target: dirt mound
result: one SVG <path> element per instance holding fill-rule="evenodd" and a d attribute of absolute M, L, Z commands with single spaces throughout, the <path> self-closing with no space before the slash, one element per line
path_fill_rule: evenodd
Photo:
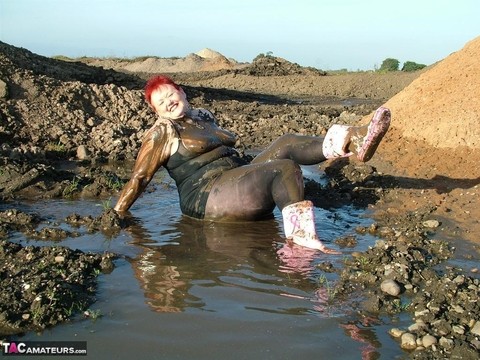
<path fill-rule="evenodd" d="M 188 73 L 195 72 L 208 72 L 222 70 L 229 70 L 241 66 L 238 62 L 232 59 L 228 59 L 220 53 L 207 48 L 195 53 L 191 53 L 184 57 L 174 57 L 164 58 L 151 56 L 132 59 L 96 58 L 83 58 L 79 60 L 91 65 L 119 71 L 139 74 L 178 73 L 184 72 Z"/>
<path fill-rule="evenodd" d="M 4 82 L 4 78 L 19 76 L 28 78 L 33 76 L 37 78 L 44 76 L 61 81 L 79 81 L 91 84 L 105 84 L 114 83 L 132 88 L 141 86 L 138 78 L 125 74 L 88 65 L 79 61 L 65 61 L 41 56 L 33 53 L 25 49 L 9 45 L 0 41 L 0 76 Z"/>
<path fill-rule="evenodd" d="M 224 57 L 222 54 L 216 51 L 212 50 L 208 48 L 204 48 L 195 54 L 203 58 L 210 59 L 216 58 L 219 57 Z"/>
<path fill-rule="evenodd" d="M 214 71 L 224 69 L 231 69 L 236 65 L 222 55 L 211 57 L 203 57 L 196 54 L 192 53 L 183 58 L 148 58 L 140 62 L 135 62 L 121 66 L 116 66 L 116 70 L 124 70 L 136 73 L 167 73 L 186 72 L 209 71 Z"/>
<path fill-rule="evenodd" d="M 206 48 L 196 53 L 192 53 L 184 57 L 161 58 L 157 57 L 153 57 L 139 58 L 131 60 L 121 59 L 103 59 L 97 58 L 79 59 L 91 65 L 138 74 L 142 74 L 165 73 L 169 74 L 217 72 L 222 71 L 226 73 L 234 72 L 236 74 L 241 74 L 251 76 L 278 76 L 301 75 L 310 75 L 314 76 L 323 75 L 327 75 L 324 71 L 309 67 L 303 67 L 298 64 L 290 62 L 285 59 L 268 55 L 261 54 L 254 59 L 252 63 L 240 63 L 233 59 L 229 59 L 220 53 L 210 49 Z M 207 73 L 201 76 L 210 77 Z"/>
<path fill-rule="evenodd" d="M 371 163 L 383 172 L 394 175 L 399 184 L 399 188 L 385 204 L 385 211 L 389 214 L 403 210 L 415 210 L 424 206 L 429 206 L 435 209 L 437 215 L 453 225 L 456 230 L 443 234 L 455 238 L 461 234 L 462 238 L 477 242 L 480 231 L 480 216 L 478 206 L 480 195 L 480 101 L 478 97 L 480 91 L 480 64 L 478 60 L 480 53 L 480 38 L 476 38 L 466 44 L 464 48 L 452 54 L 423 73 L 408 86 L 384 104 L 392 110 L 392 126 Z M 365 122 L 372 116 L 370 115 L 361 120 Z"/>
<path fill-rule="evenodd" d="M 90 153 L 99 154 L 102 150 L 106 154 L 112 154 L 121 148 L 128 149 L 129 136 L 142 133 L 154 119 L 150 111 L 143 101 L 143 92 L 131 89 L 144 87 L 144 80 L 134 76 L 75 62 L 56 60 L 37 55 L 23 49 L 0 43 L 0 85 L 2 97 L 0 101 L 0 155 L 16 158 L 46 157 L 53 148 L 65 153 L 74 152 L 82 144 L 87 147 Z M 126 143 L 116 137 L 121 133 Z M 136 142 L 132 150 L 138 148 Z"/>
<path fill-rule="evenodd" d="M 477 96 L 480 92 L 480 37 L 471 41 L 461 50 L 452 54 L 422 74 L 407 87 L 384 104 L 392 110 L 392 128 L 381 148 L 383 157 L 410 173 L 422 174 L 427 176 L 439 174 L 464 178 L 476 178 L 480 173 L 480 100 Z"/>
<path fill-rule="evenodd" d="M 266 55 L 258 55 L 249 66 L 238 72 L 243 74 L 257 76 L 275 76 L 298 75 L 326 75 L 326 72 L 310 67 L 303 67 L 295 63 L 292 63 L 282 58 Z"/>
<path fill-rule="evenodd" d="M 405 136 L 423 139 L 432 146 L 442 148 L 449 148 L 463 146 L 480 149 L 480 102 L 477 95 L 480 91 L 480 61 L 480 37 L 470 42 L 461 50 L 452 54 L 417 79 L 408 87 L 390 100 L 387 104 L 396 114 L 395 126 L 402 129 Z"/>

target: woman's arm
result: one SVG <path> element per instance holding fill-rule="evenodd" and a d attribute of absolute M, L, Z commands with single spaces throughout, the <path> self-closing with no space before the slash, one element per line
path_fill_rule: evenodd
<path fill-rule="evenodd" d="M 172 124 L 167 124 L 163 123 L 158 125 L 154 125 L 147 133 L 143 141 L 137 157 L 135 165 L 130 179 L 123 189 L 117 202 L 114 209 L 119 212 L 127 211 L 144 190 L 151 180 L 158 169 L 167 162 L 171 154 L 177 150 L 178 142 L 178 136 Z"/>

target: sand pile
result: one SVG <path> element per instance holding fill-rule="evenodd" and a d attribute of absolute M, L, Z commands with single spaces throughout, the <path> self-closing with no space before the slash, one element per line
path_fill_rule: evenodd
<path fill-rule="evenodd" d="M 167 73 L 190 72 L 215 71 L 235 68 L 239 64 L 233 59 L 228 59 L 220 53 L 207 48 L 195 53 L 191 53 L 184 57 L 172 57 L 166 58 L 154 57 L 140 58 L 131 60 L 121 59 L 84 59 L 82 60 L 93 66 L 100 66 L 106 69 L 114 69 L 118 71 L 127 71 L 133 73 Z"/>
<path fill-rule="evenodd" d="M 208 48 L 204 48 L 195 54 L 203 58 L 210 59 L 211 59 L 219 57 L 224 57 L 222 54 L 218 52 Z"/>
<path fill-rule="evenodd" d="M 385 105 L 392 110 L 392 128 L 381 147 L 382 157 L 410 173 L 429 175 L 439 174 L 464 178 L 476 178 L 480 173 L 480 61 L 480 36 L 466 44 L 464 48 L 452 54 L 421 75 L 402 91 L 393 97 Z"/>

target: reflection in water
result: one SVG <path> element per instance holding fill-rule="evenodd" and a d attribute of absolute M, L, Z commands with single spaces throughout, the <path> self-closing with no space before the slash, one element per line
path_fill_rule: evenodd
<path fill-rule="evenodd" d="M 271 277 L 278 273 L 278 263 L 273 244 L 283 241 L 279 234 L 278 223 L 273 220 L 241 223 L 213 223 L 201 221 L 182 216 L 172 227 L 154 236 L 158 239 L 167 239 L 163 244 L 152 239 L 152 234 L 142 227 L 139 221 L 126 228 L 133 238 L 133 243 L 144 251 L 130 261 L 134 269 L 135 274 L 143 289 L 148 303 L 156 312 L 180 312 L 186 307 L 201 307 L 205 304 L 201 300 L 189 293 L 189 289 L 193 283 L 200 283 L 204 286 L 222 284 L 226 281 L 224 277 L 226 273 L 234 275 L 236 267 L 247 268 L 257 277 L 263 275 Z"/>
<path fill-rule="evenodd" d="M 181 312 L 190 307 L 205 308 L 205 301 L 189 292 L 192 285 L 211 286 L 230 286 L 255 287 L 254 283 L 261 283 L 254 291 L 270 292 L 280 296 L 310 300 L 312 304 L 311 310 L 305 309 L 305 313 L 313 310 L 321 314 L 332 315 L 332 295 L 328 287 L 316 285 L 312 278 L 315 274 L 314 260 L 320 256 L 328 256 L 312 250 L 286 243 L 281 236 L 279 225 L 275 220 L 243 223 L 209 223 L 182 216 L 173 226 L 156 234 L 151 234 L 142 227 L 141 222 L 137 220 L 126 230 L 132 235 L 134 244 L 142 249 L 141 253 L 130 261 L 135 274 L 143 289 L 147 304 L 156 312 Z M 376 359 L 379 355 L 377 348 L 381 346 L 373 332 L 367 328 L 370 322 L 363 321 L 362 327 L 353 322 L 340 325 L 348 336 L 365 345 L 361 347 L 362 359 Z M 297 294 L 290 292 L 281 285 L 283 281 L 294 282 L 296 288 L 304 290 Z M 279 313 L 283 312 L 292 313 L 300 309 L 275 309 L 255 308 L 255 310 Z M 254 282 L 242 281 L 243 276 Z M 154 241 L 152 237 L 165 240 Z M 272 286 L 276 281 L 280 286 Z M 339 308 L 338 299 L 335 306 Z M 307 294 L 313 294 L 309 299 Z"/>
<path fill-rule="evenodd" d="M 297 245 L 292 242 L 288 241 L 277 252 L 277 253 L 282 263 L 280 266 L 280 271 L 288 273 L 295 273 L 308 274 L 314 270 L 313 260 L 318 256 L 319 252 L 315 250 L 303 247 Z"/>
<path fill-rule="evenodd" d="M 374 326 L 357 320 L 351 305 L 352 299 L 332 298 L 331 288 L 319 282 L 319 276 L 326 276 L 332 287 L 337 274 L 323 273 L 316 267 L 321 261 L 333 262 L 340 270 L 343 255 L 333 256 L 286 244 L 281 231 L 281 219 L 242 223 L 211 223 L 191 219 L 180 214 L 175 192 L 162 189 L 162 203 L 158 201 L 158 193 L 147 193 L 139 201 L 135 213 L 140 218 L 132 218 L 131 225 L 120 235 L 107 241 L 99 234 L 89 234 L 66 240 L 62 244 L 85 250 L 102 251 L 106 248 L 127 257 L 135 278 L 123 278 L 131 275 L 129 266 L 116 268 L 111 276 L 102 278 L 105 285 L 99 296 L 105 296 L 105 312 L 112 311 L 112 317 L 106 316 L 94 325 L 97 333 L 88 337 L 89 347 L 100 349 L 111 343 L 114 348 L 118 342 L 126 343 L 134 337 L 151 347 L 159 343 L 157 336 L 163 338 L 162 350 L 172 347 L 181 352 L 186 346 L 196 350 L 204 348 L 202 342 L 216 341 L 223 336 L 223 343 L 247 343 L 251 355 L 267 348 L 273 354 L 304 355 L 309 359 L 319 349 L 319 356 L 334 358 L 338 348 L 332 347 L 332 343 L 342 346 L 344 333 L 360 345 L 348 350 L 356 359 L 361 353 L 364 359 L 375 359 L 386 341 L 391 341 L 388 335 L 376 334 Z M 345 210 L 333 222 L 331 212 L 316 209 L 321 238 L 330 244 L 361 220 L 353 219 L 351 209 Z M 34 210 L 52 219 L 61 219 L 72 211 L 72 206 L 83 215 L 102 211 L 95 204 L 83 201 L 75 202 L 48 201 L 34 203 Z M 84 328 L 85 324 L 79 322 L 42 335 L 44 339 L 69 340 Z M 170 325 L 168 331 L 158 326 L 166 319 Z M 200 357 L 197 352 L 191 358 L 211 358 L 207 353 Z M 123 347 L 116 355 L 127 358 Z M 199 328 L 209 330 L 197 337 Z M 288 347 L 279 351 L 278 347 L 288 343 Z M 231 329 L 227 335 L 224 330 L 225 326 Z M 137 281 L 142 291 L 137 291 Z M 345 255 L 349 250 L 342 249 Z"/>
<path fill-rule="evenodd" d="M 255 291 L 272 291 L 278 296 L 306 298 L 305 292 L 312 294 L 312 309 L 317 312 L 328 315 L 332 304 L 331 289 L 323 286 L 317 287 L 308 275 L 315 272 L 314 259 L 321 255 L 316 251 L 286 243 L 280 235 L 279 224 L 273 220 L 243 223 L 208 223 L 183 216 L 172 227 L 154 236 L 158 238 L 169 237 L 169 241 L 162 244 L 152 239 L 152 235 L 145 230 L 138 221 L 127 229 L 132 236 L 134 244 L 144 250 L 130 262 L 139 281 L 148 305 L 156 312 L 181 312 L 190 307 L 202 308 L 206 305 L 203 300 L 190 293 L 190 287 L 194 284 L 205 286 L 225 285 L 246 286 L 255 286 L 241 281 L 243 276 L 255 277 L 255 282 L 263 282 Z M 349 337 L 363 344 L 361 348 L 362 359 L 367 360 L 377 359 L 379 355 L 376 349 L 381 346 L 372 330 L 367 328 L 373 319 L 363 319 L 362 325 L 352 322 L 340 325 Z M 303 295 L 286 292 L 281 286 L 272 288 L 271 284 L 282 280 L 295 281 L 295 287 L 304 289 Z M 278 310 L 256 308 L 255 310 L 277 312 Z M 235 271 L 232 264 L 244 269 Z M 226 279 L 229 273 L 231 279 Z"/>
<path fill-rule="evenodd" d="M 134 263 L 135 275 L 140 281 L 144 290 L 148 305 L 157 312 L 180 312 L 183 306 L 182 304 L 185 300 L 187 283 L 180 279 L 180 274 L 175 266 L 163 264 L 165 258 L 160 255 L 162 254 L 154 249 L 145 248 L 145 252 Z"/>
<path fill-rule="evenodd" d="M 238 223 L 214 223 L 196 220 L 182 215 L 179 220 L 157 234 L 149 233 L 137 219 L 127 230 L 133 238 L 133 243 L 142 249 L 141 253 L 129 261 L 145 293 L 146 301 L 153 310 L 160 312 L 181 312 L 187 307 L 203 307 L 205 303 L 190 292 L 191 285 L 212 286 L 239 286 L 256 291 L 270 292 L 283 296 L 295 296 L 309 300 L 316 304 L 314 309 L 324 313 L 329 306 L 329 295 L 317 296 L 327 291 L 323 288 L 317 289 L 315 277 L 318 272 L 314 264 L 315 258 L 332 256 L 322 254 L 317 251 L 286 243 L 281 234 L 278 222 L 274 220 Z M 286 292 L 285 283 L 294 284 L 299 293 L 294 295 Z"/>
<path fill-rule="evenodd" d="M 350 322 L 346 324 L 339 325 L 344 329 L 345 333 L 353 339 L 365 345 L 361 346 L 361 356 L 362 360 L 373 360 L 378 359 L 380 355 L 377 350 L 381 345 L 376 336 L 374 332 L 370 329 L 367 328 L 375 323 L 376 319 L 366 317 L 362 320 L 360 325 L 354 322 Z"/>

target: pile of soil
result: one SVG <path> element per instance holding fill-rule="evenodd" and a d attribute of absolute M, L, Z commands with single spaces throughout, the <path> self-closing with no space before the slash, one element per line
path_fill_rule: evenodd
<path fill-rule="evenodd" d="M 410 174 L 427 175 L 435 174 L 466 179 L 478 178 L 480 171 L 480 102 L 475 95 L 480 91 L 480 65 L 477 60 L 480 55 L 480 37 L 468 42 L 463 49 L 452 54 L 421 75 L 402 91 L 384 104 L 391 109 L 393 116 L 393 131 L 388 134 L 382 148 L 383 159 L 390 161 Z"/>
<path fill-rule="evenodd" d="M 480 211 L 478 207 L 480 192 L 480 99 L 476 96 L 480 91 L 480 64 L 477 60 L 480 55 L 480 36 L 466 44 L 464 48 L 452 54 L 423 73 L 403 90 L 384 104 L 392 110 L 392 125 L 382 144 L 377 157 L 372 163 L 383 171 L 397 175 L 405 189 L 395 197 L 404 199 L 409 196 L 409 201 L 391 199 L 390 208 L 397 206 L 407 209 L 425 204 L 429 204 L 436 207 L 438 215 L 445 218 L 454 218 L 458 225 L 454 233 L 475 243 L 480 243 Z M 367 122 L 371 115 L 367 115 L 362 121 Z M 411 191 L 418 187 L 421 191 Z"/>
<path fill-rule="evenodd" d="M 294 63 L 292 63 L 282 58 L 261 54 L 255 58 L 251 65 L 247 66 L 235 73 L 238 73 L 255 76 L 275 76 L 298 75 L 317 75 L 322 76 L 326 75 L 326 72 L 313 68 L 306 68 Z"/>
<path fill-rule="evenodd" d="M 239 69 L 244 66 L 233 59 L 228 59 L 220 53 L 207 48 L 205 48 L 196 53 L 191 53 L 184 57 L 177 57 L 163 58 L 151 56 L 131 59 L 100 58 L 92 58 L 84 57 L 78 60 L 86 64 L 107 69 L 112 69 L 123 72 L 152 74 L 155 73 L 195 72 L 206 72 L 224 70 Z"/>
<path fill-rule="evenodd" d="M 364 312 L 379 314 L 410 310 L 415 316 L 415 328 L 393 332 L 401 335 L 400 345 L 419 358 L 444 358 L 454 354 L 468 358 L 480 348 L 478 322 L 480 311 L 478 304 L 479 282 L 471 275 L 454 268 L 443 275 L 435 266 L 453 254 L 445 239 L 465 239 L 477 241 L 476 247 L 468 249 L 470 257 L 478 258 L 478 235 L 480 231 L 478 203 L 479 164 L 478 99 L 478 51 L 480 40 L 476 38 L 464 48 L 432 67 L 416 73 L 363 73 L 329 74 L 300 67 L 278 58 L 260 57 L 258 62 L 228 69 L 171 72 L 171 76 L 185 88 L 192 105 L 211 109 L 221 125 L 239 135 L 238 148 L 244 152 L 264 147 L 284 133 L 323 134 L 334 123 L 355 125 L 370 118 L 373 110 L 383 103 L 392 110 L 392 127 L 370 164 L 360 164 L 352 158 L 321 164 L 329 179 L 326 186 L 307 180 L 306 196 L 318 206 L 333 207 L 348 204 L 371 208 L 377 223 L 369 230 L 381 239 L 373 249 L 359 254 L 345 263 L 338 291 L 347 294 L 357 290 L 368 297 L 361 306 Z M 110 196 L 118 191 L 128 178 L 129 166 L 121 173 L 106 172 L 103 163 L 134 159 L 145 131 L 156 121 L 153 112 L 146 106 L 141 89 L 149 73 L 146 63 L 135 73 L 102 68 L 83 62 L 48 59 L 0 42 L 0 198 L 4 200 L 45 197 Z M 73 214 L 67 220 L 87 224 L 94 232 L 127 227 L 109 210 L 98 219 L 80 219 Z M 35 239 L 75 236 L 52 230 L 45 233 L 30 231 L 24 234 Z M 0 216 L 0 238 L 8 240 L 10 232 L 20 229 Z M 1 253 L 18 254 L 26 251 L 3 240 Z M 400 294 L 412 298 L 410 308 L 399 303 Z M 24 293 L 19 289 L 9 301 L 23 302 Z M 15 327 L 28 329 L 33 323 L 20 323 L 33 317 L 26 315 Z M 187 61 L 205 62 L 201 56 L 196 55 Z M 56 267 L 44 276 L 55 278 Z M 33 215 L 30 223 L 33 228 L 39 222 Z M 175 62 L 179 67 L 187 60 L 183 58 Z M 17 262 L 25 261 L 25 256 L 18 255 Z M 2 265 L 2 275 L 9 271 Z M 86 184 L 91 191 L 84 194 Z M 20 224 L 26 216 L 18 216 Z M 19 312 L 3 317 L 18 316 Z M 98 66 L 106 59 L 98 59 Z"/>
<path fill-rule="evenodd" d="M 402 131 L 404 137 L 422 139 L 433 148 L 451 148 L 466 147 L 476 150 L 480 149 L 480 104 L 475 95 L 479 93 L 480 85 L 477 81 L 480 77 L 480 65 L 477 60 L 480 56 L 480 36 L 465 45 L 463 49 L 452 54 L 421 75 L 406 88 L 386 103 L 387 107 L 391 108 L 395 115 L 394 126 Z"/>

